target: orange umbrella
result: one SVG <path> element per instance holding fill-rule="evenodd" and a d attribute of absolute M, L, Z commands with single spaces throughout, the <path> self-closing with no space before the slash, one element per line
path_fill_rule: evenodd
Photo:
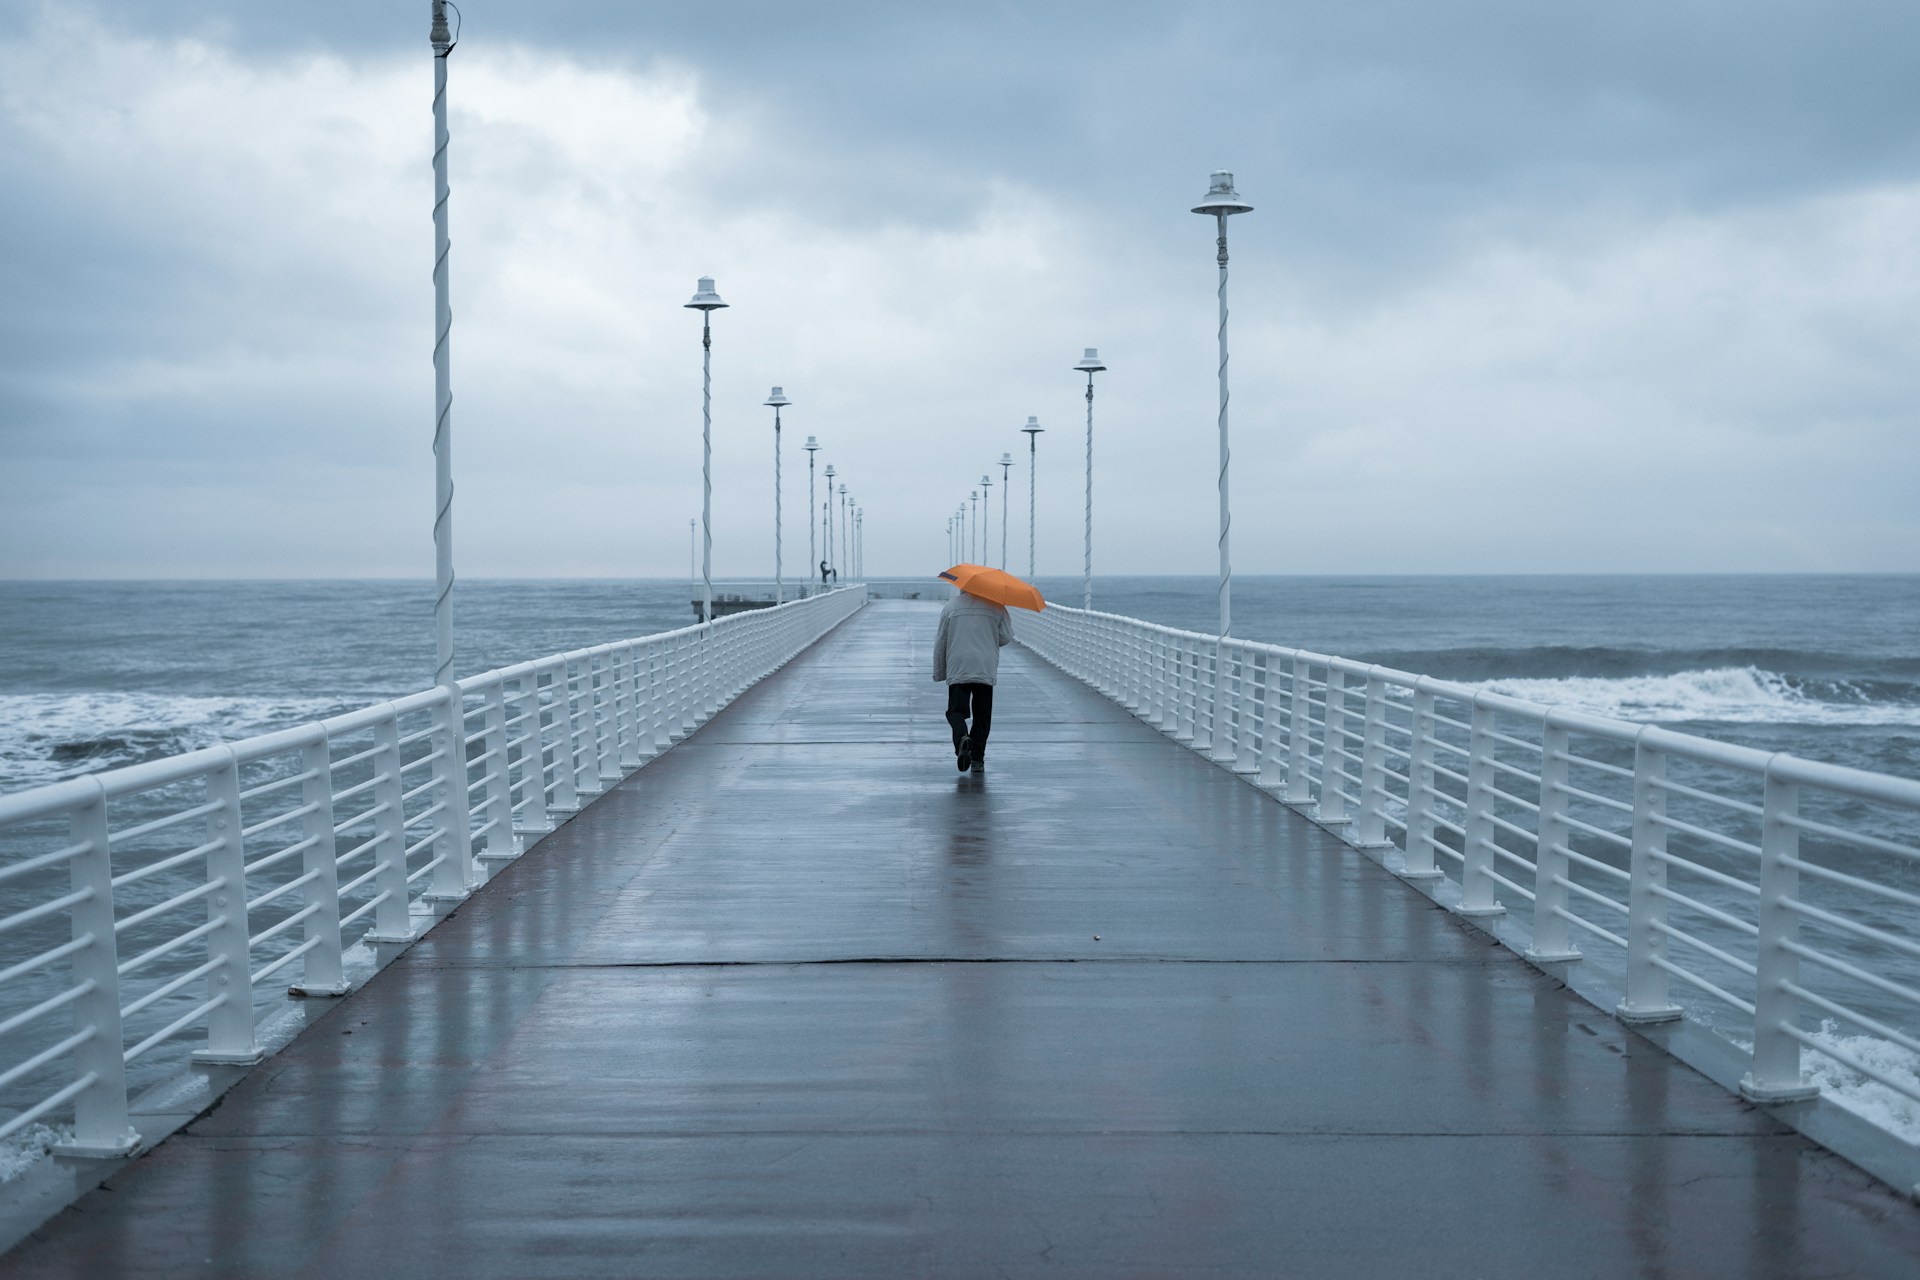
<path fill-rule="evenodd" d="M 1004 571 L 973 564 L 958 564 L 936 576 L 952 583 L 962 591 L 1002 605 L 1022 608 L 1037 612 L 1044 610 L 1046 603 L 1036 587 Z"/>

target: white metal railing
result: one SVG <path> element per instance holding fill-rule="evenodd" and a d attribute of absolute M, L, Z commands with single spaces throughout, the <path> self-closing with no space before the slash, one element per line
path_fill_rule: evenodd
<path fill-rule="evenodd" d="M 244 1064 L 259 1060 L 254 990 L 299 963 L 293 994 L 343 994 L 343 950 L 356 941 L 403 944 L 529 845 L 864 605 L 865 586 L 850 587 L 653 636 L 550 656 L 286 731 L 0 797 L 0 832 L 21 854 L 0 865 L 0 936 L 16 935 L 6 950 L 27 957 L 0 969 L 0 1092 L 25 1100 L 0 1122 L 0 1140 L 43 1118 L 73 1117 L 65 1154 L 118 1156 L 138 1145 L 129 1118 L 127 1066 L 168 1040 L 204 1031 L 200 1062 Z"/>
<path fill-rule="evenodd" d="M 1636 1024 L 1698 1016 L 1753 1046 L 1741 1092 L 1756 1102 L 1792 1101 L 1818 1093 L 1802 1074 L 1802 1048 L 1812 1048 L 1916 1104 L 1915 1077 L 1808 1025 L 1824 1023 L 1920 1055 L 1920 801 L 1920 782 L 1752 750 L 1666 729 L 1543 706 L 1461 685 L 1308 651 L 1176 630 L 1125 617 L 1053 606 L 1018 627 L 1023 644 L 1152 725 L 1307 812 L 1408 879 L 1449 881 L 1453 909 L 1466 916 L 1499 917 L 1512 901 L 1531 926 L 1509 931 L 1538 963 L 1607 959 L 1619 973 L 1617 1016 Z"/>

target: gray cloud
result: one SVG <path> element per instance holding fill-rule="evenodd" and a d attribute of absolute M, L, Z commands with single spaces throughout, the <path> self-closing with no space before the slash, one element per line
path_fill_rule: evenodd
<path fill-rule="evenodd" d="M 1211 552 L 1212 276 L 1209 227 L 1186 211 L 1214 165 L 1232 164 L 1259 212 L 1235 223 L 1236 563 L 1250 570 L 1914 568 L 1914 336 L 1920 154 L 1910 67 L 1920 16 L 1909 4 L 1593 7 L 1537 5 L 490 5 L 474 2 L 454 65 L 455 380 L 465 573 L 677 573 L 697 479 L 697 350 L 678 302 L 704 270 L 737 305 L 720 319 L 720 561 L 729 573 L 767 569 L 765 384 L 781 380 L 797 400 L 790 443 L 818 431 L 863 488 L 880 572 L 906 572 L 939 555 L 944 514 L 1036 411 L 1047 421 L 1042 569 L 1077 564 L 1078 387 L 1064 365 L 1097 341 L 1116 366 L 1101 384 L 1102 566 L 1204 572 Z M 425 5 L 349 1 L 304 9 L 183 0 L 85 11 L 0 3 L 0 56 L 49 75 L 0 97 L 0 451 L 21 498 L 0 515 L 0 574 L 424 573 L 428 372 Z M 273 530 L 235 539 L 239 515 Z"/>

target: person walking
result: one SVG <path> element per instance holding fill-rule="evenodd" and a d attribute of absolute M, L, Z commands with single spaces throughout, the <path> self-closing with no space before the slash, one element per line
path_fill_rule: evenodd
<path fill-rule="evenodd" d="M 948 685 L 948 705 L 945 716 L 951 728 L 957 767 L 962 773 L 984 765 L 984 752 L 991 726 L 994 690 L 999 664 L 999 650 L 1013 639 L 1013 630 L 1006 607 L 961 591 L 941 611 L 933 649 L 933 679 Z"/>

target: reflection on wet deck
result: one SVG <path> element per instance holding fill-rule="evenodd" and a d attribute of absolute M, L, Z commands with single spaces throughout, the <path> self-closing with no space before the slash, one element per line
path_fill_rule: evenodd
<path fill-rule="evenodd" d="M 903 1276 L 1880 1275 L 1913 1275 L 1920 1215 L 1898 1197 L 1677 1063 L 1289 811 L 1019 651 L 1007 653 L 988 774 L 956 774 L 928 665 L 930 605 L 877 603 L 558 831 L 194 1124 L 44 1228 L 7 1260 L 7 1275 Z"/>

